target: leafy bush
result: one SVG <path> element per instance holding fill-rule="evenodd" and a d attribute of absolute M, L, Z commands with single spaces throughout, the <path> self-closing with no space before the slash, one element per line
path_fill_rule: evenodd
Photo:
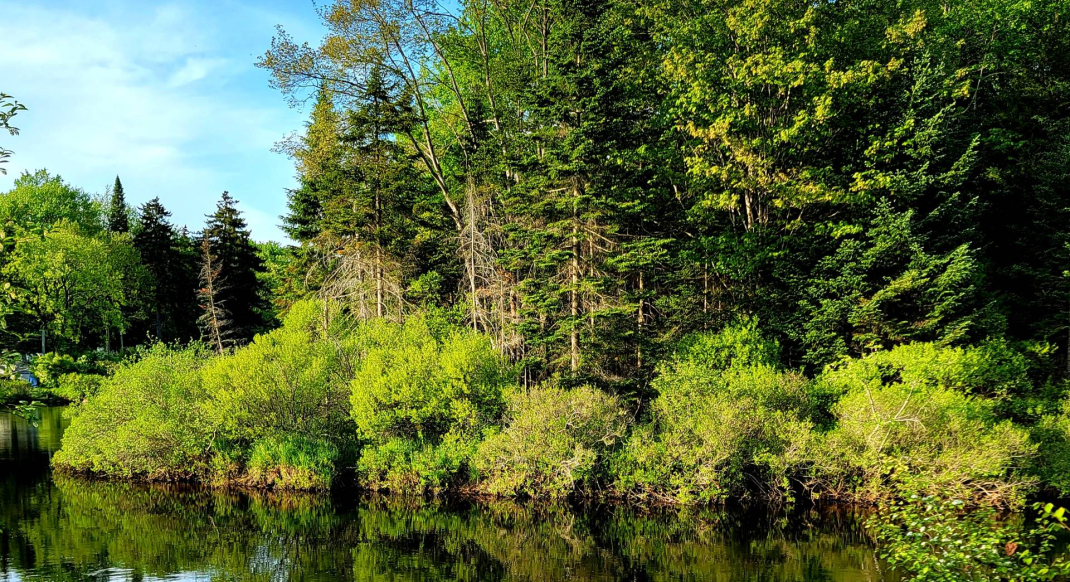
<path fill-rule="evenodd" d="M 1067 528 L 1065 510 L 1055 508 L 1050 504 L 1035 507 L 1039 513 L 1037 524 L 1027 528 L 1021 520 L 1001 520 L 993 508 L 969 508 L 962 500 L 936 496 L 914 497 L 897 501 L 870 519 L 868 525 L 874 532 L 881 548 L 881 556 L 909 579 L 917 582 L 962 581 L 1011 581 L 1064 579 L 1070 572 L 1070 561 L 1056 535 Z"/>
<path fill-rule="evenodd" d="M 60 470 L 97 473 L 104 476 L 135 477 L 150 479 L 190 479 L 203 475 L 214 432 L 203 410 L 204 393 L 199 372 L 208 355 L 199 346 L 179 350 L 158 345 L 146 351 L 140 361 L 120 366 L 113 377 L 103 382 L 97 395 L 76 409 L 69 428 L 64 433 L 62 448 L 52 460 Z"/>
<path fill-rule="evenodd" d="M 331 443 L 320 440 L 314 440 L 298 435 L 288 435 L 280 438 L 270 437 L 258 441 L 253 444 L 246 468 L 245 482 L 254 486 L 282 489 L 311 490 L 328 489 L 335 474 L 335 463 L 338 458 L 338 448 Z"/>
<path fill-rule="evenodd" d="M 32 372 L 38 379 L 42 385 L 50 385 L 57 381 L 60 377 L 67 374 L 78 373 L 82 371 L 74 357 L 68 354 L 62 354 L 51 352 L 40 355 L 32 361 Z"/>
<path fill-rule="evenodd" d="M 1070 398 L 1062 400 L 1057 412 L 1043 416 L 1031 431 L 1032 440 L 1038 444 L 1038 453 L 1032 467 L 1032 472 L 1047 486 L 1054 490 L 1062 497 L 1070 496 Z"/>
<path fill-rule="evenodd" d="M 844 395 L 832 410 L 838 425 L 824 436 L 815 449 L 812 486 L 833 494 L 873 498 L 887 495 L 901 485 L 923 493 L 962 489 L 994 501 L 1015 500 L 1027 481 L 1015 472 L 1021 460 L 1036 451 L 1025 431 L 997 418 L 994 412 L 995 401 L 971 393 L 1005 391 L 1008 382 L 985 360 L 983 351 L 936 347 L 930 344 L 911 344 L 844 363 L 827 371 L 815 381 L 826 391 Z"/>
<path fill-rule="evenodd" d="M 441 490 L 460 474 L 484 429 L 498 422 L 504 409 L 503 390 L 514 381 L 513 369 L 495 349 L 487 337 L 464 328 L 442 327 L 433 330 L 426 319 L 417 317 L 401 324 L 379 321 L 368 322 L 355 342 L 364 356 L 351 384 L 352 417 L 361 437 L 368 443 L 362 454 L 360 468 L 368 487 L 384 489 L 415 488 Z"/>
<path fill-rule="evenodd" d="M 348 417 L 349 371 L 354 365 L 344 343 L 349 334 L 349 321 L 343 317 L 332 318 L 325 324 L 322 304 L 303 300 L 292 306 L 280 328 L 256 337 L 252 343 L 225 357 L 217 358 L 203 370 L 204 387 L 210 399 L 206 406 L 212 423 L 219 428 L 221 438 L 247 446 L 261 439 L 297 434 L 338 443 L 353 436 L 353 426 Z"/>
<path fill-rule="evenodd" d="M 797 374 L 782 372 L 770 364 L 775 345 L 762 339 L 753 322 L 745 322 L 704 338 L 694 340 L 676 358 L 660 368 L 653 385 L 659 394 L 652 406 L 652 421 L 636 429 L 613 464 L 619 492 L 677 502 L 710 501 L 733 495 L 746 495 L 746 481 L 768 484 L 765 495 L 778 496 L 789 493 L 788 480 L 794 469 L 804 462 L 812 427 L 808 417 L 811 405 L 806 380 Z"/>
<path fill-rule="evenodd" d="M 92 374 L 72 373 L 68 373 L 59 377 L 52 391 L 56 396 L 73 403 L 79 403 L 87 398 L 96 394 L 100 386 L 106 377 L 102 375 Z"/>
<path fill-rule="evenodd" d="M 550 387 L 514 392 L 509 399 L 509 410 L 504 430 L 487 438 L 480 446 L 474 464 L 483 479 L 481 488 L 493 494 L 561 497 L 579 488 L 590 488 L 602 471 L 606 455 L 625 438 L 631 420 L 617 398 L 590 387 L 583 387 L 572 390 Z"/>
<path fill-rule="evenodd" d="M 0 404 L 15 403 L 22 401 L 32 400 L 33 398 L 31 391 L 32 386 L 27 382 L 20 380 L 0 379 Z"/>

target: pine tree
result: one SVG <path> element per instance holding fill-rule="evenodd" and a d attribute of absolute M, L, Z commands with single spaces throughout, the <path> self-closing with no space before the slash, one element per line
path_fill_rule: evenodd
<path fill-rule="evenodd" d="M 111 232 L 122 233 L 127 233 L 130 229 L 128 211 L 126 203 L 122 184 L 118 176 L 116 176 L 108 211 L 108 228 Z"/>
<path fill-rule="evenodd" d="M 226 283 L 223 289 L 217 289 L 214 301 L 226 307 L 233 339 L 238 342 L 248 341 L 257 333 L 264 330 L 267 324 L 261 314 L 269 309 L 263 300 L 263 295 L 260 291 L 261 282 L 258 273 L 264 272 L 264 266 L 251 239 L 246 223 L 236 205 L 237 201 L 232 198 L 228 192 L 224 192 L 214 214 L 209 215 L 203 235 L 208 245 L 208 253 L 202 252 L 202 281 L 207 258 L 214 257 L 211 270 L 218 270 L 218 274 Z"/>
<path fill-rule="evenodd" d="M 178 339 L 182 340 L 195 338 L 196 303 L 195 291 L 197 285 L 196 267 L 188 259 L 182 247 L 184 243 L 178 233 L 168 219 L 171 213 L 165 209 L 157 197 L 140 207 L 140 226 L 133 238 L 133 242 L 150 274 L 154 284 L 153 304 L 149 309 L 153 321 L 155 338 L 162 340 Z"/>

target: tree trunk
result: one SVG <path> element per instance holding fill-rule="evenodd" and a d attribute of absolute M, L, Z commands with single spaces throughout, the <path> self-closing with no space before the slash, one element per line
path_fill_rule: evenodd
<path fill-rule="evenodd" d="M 638 331 L 637 335 L 636 356 L 636 361 L 637 369 L 641 369 L 643 364 L 642 347 L 644 320 L 644 280 L 643 273 L 640 271 L 638 279 L 639 298 L 638 303 L 637 326 Z"/>
<path fill-rule="evenodd" d="M 577 325 L 579 310 L 578 284 L 579 280 L 579 258 L 578 223 L 578 188 L 574 187 L 574 199 L 571 244 L 572 248 L 571 271 L 570 310 L 571 315 L 570 338 L 570 369 L 574 373 L 578 370 L 579 362 L 578 334 Z"/>

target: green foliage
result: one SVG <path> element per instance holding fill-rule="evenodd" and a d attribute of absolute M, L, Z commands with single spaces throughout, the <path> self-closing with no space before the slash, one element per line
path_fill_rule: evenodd
<path fill-rule="evenodd" d="M 920 582 L 1019 581 L 1059 580 L 1070 574 L 1070 565 L 1057 538 L 1061 531 L 1067 528 L 1064 508 L 1055 509 L 1051 504 L 1034 506 L 1040 515 L 1037 524 L 1030 527 L 1017 519 L 1001 519 L 992 508 L 970 508 L 960 499 L 937 496 L 914 497 L 894 502 L 870 519 L 869 525 L 881 546 L 881 556 L 905 575 L 907 580 Z"/>
<path fill-rule="evenodd" d="M 806 380 L 796 373 L 783 372 L 763 361 L 776 345 L 762 340 L 753 322 L 744 322 L 707 337 L 690 340 L 690 348 L 662 367 L 653 384 L 659 395 L 651 407 L 651 423 L 638 427 L 613 465 L 619 491 L 676 502 L 704 502 L 746 494 L 748 479 L 760 483 L 770 497 L 790 495 L 789 478 L 804 461 L 811 435 L 810 396 Z"/>
<path fill-rule="evenodd" d="M 138 254 L 124 235 L 92 236 L 73 223 L 63 221 L 42 236 L 30 235 L 19 241 L 3 271 L 25 291 L 19 295 L 21 310 L 33 316 L 39 328 L 71 342 L 78 342 L 87 333 L 109 334 L 113 330 L 125 332 L 149 283 L 148 274 L 142 266 Z"/>
<path fill-rule="evenodd" d="M 213 292 L 214 303 L 226 311 L 225 328 L 231 339 L 243 343 L 252 340 L 255 334 L 274 327 L 263 318 L 269 309 L 261 292 L 261 276 L 265 268 L 241 212 L 237 207 L 237 201 L 224 191 L 214 213 L 208 216 L 203 236 L 214 259 L 215 278 Z"/>
<path fill-rule="evenodd" d="M 525 495 L 536 497 L 563 497 L 575 492 L 591 491 L 608 476 L 605 466 L 609 456 L 626 437 L 632 418 L 622 407 L 619 399 L 596 389 L 585 386 L 570 390 L 554 387 L 535 388 L 515 391 L 509 397 L 509 407 L 502 432 L 488 436 L 481 444 L 473 464 L 479 474 L 481 488 L 493 494 L 514 496 Z"/>
<path fill-rule="evenodd" d="M 129 217 L 129 209 L 126 203 L 124 191 L 122 184 L 117 175 L 115 181 L 111 194 L 111 199 L 109 200 L 107 212 L 107 228 L 110 232 L 117 233 L 124 233 L 129 232 L 130 228 Z"/>
<path fill-rule="evenodd" d="M 86 233 L 95 234 L 101 232 L 103 225 L 100 204 L 82 190 L 65 183 L 60 176 L 51 174 L 44 169 L 33 173 L 25 172 L 15 181 L 13 190 L 0 195 L 0 224 L 13 224 L 18 235 L 30 232 L 40 233 L 65 221 L 74 225 Z"/>
<path fill-rule="evenodd" d="M 352 417 L 361 437 L 368 442 L 359 464 L 369 487 L 397 489 L 405 484 L 417 485 L 416 489 L 442 489 L 455 477 L 471 454 L 482 431 L 498 422 L 504 408 L 503 392 L 514 380 L 513 370 L 486 337 L 463 328 L 449 328 L 435 332 L 426 319 L 417 317 L 400 324 L 377 321 L 369 322 L 362 331 L 362 358 L 351 384 Z"/>
<path fill-rule="evenodd" d="M 0 92 L 0 130 L 4 130 L 11 136 L 18 135 L 19 129 L 11 125 L 11 119 L 21 111 L 27 110 L 25 105 L 17 101 L 13 96 Z M 0 146 L 0 175 L 6 175 L 7 171 L 2 165 L 6 163 L 13 152 Z"/>
<path fill-rule="evenodd" d="M 1018 472 L 1022 460 L 1036 452 L 1026 431 L 1000 419 L 994 413 L 995 401 L 985 394 L 1001 395 L 1022 383 L 1020 360 L 1012 359 L 1005 362 L 989 358 L 991 350 L 983 348 L 942 348 L 929 344 L 911 344 L 834 366 L 816 380 L 820 391 L 844 395 L 832 408 L 837 426 L 823 436 L 815 454 L 813 471 L 818 487 L 834 495 L 844 494 L 874 498 L 891 494 L 896 486 L 907 486 L 921 492 L 960 491 L 996 502 L 1015 502 L 1030 481 Z"/>
<path fill-rule="evenodd" d="M 51 391 L 56 396 L 72 403 L 79 403 L 95 395 L 98 391 L 102 383 L 106 380 L 106 376 L 97 374 L 75 373 L 67 373 L 58 377 L 54 386 Z"/>
<path fill-rule="evenodd" d="M 287 435 L 302 435 L 311 439 L 321 439 L 337 444 L 351 440 L 354 430 L 348 418 L 349 379 L 354 362 L 348 347 L 349 320 L 344 317 L 331 318 L 332 310 L 317 302 L 303 301 L 293 306 L 285 318 L 281 328 L 257 336 L 253 342 L 224 357 L 216 358 L 202 370 L 203 384 L 208 400 L 205 404 L 205 413 L 222 438 L 244 446 L 268 438 L 281 438 Z"/>
<path fill-rule="evenodd" d="M 1062 497 L 1070 496 L 1070 399 L 1064 399 L 1053 413 L 1045 415 L 1031 428 L 1031 439 L 1038 444 L 1038 452 L 1032 467 L 1032 471 L 1046 487 L 1053 489 Z"/>
<path fill-rule="evenodd" d="M 299 435 L 287 435 L 280 438 L 270 437 L 256 441 L 252 447 L 247 465 L 247 474 L 244 478 L 245 482 L 256 486 L 280 489 L 307 490 L 323 490 L 328 488 L 336 472 L 335 464 L 338 457 L 338 448 L 331 443 L 321 440 L 315 440 Z"/>
<path fill-rule="evenodd" d="M 842 241 L 835 253 L 822 260 L 817 267 L 807 293 L 800 306 L 807 313 L 802 319 L 802 342 L 806 350 L 805 359 L 818 368 L 841 357 L 887 348 L 909 341 L 936 341 L 942 344 L 957 344 L 976 336 L 978 327 L 984 324 L 977 305 L 981 268 L 973 251 L 964 244 L 940 255 L 927 252 L 922 238 L 915 232 L 917 228 L 911 212 L 896 216 L 887 203 L 874 209 L 874 216 L 861 237 L 849 237 Z"/>
<path fill-rule="evenodd" d="M 97 394 L 75 410 L 70 427 L 65 432 L 63 446 L 53 459 L 54 465 L 60 470 L 113 477 L 173 480 L 198 478 L 204 474 L 212 440 L 213 429 L 203 408 L 206 393 L 202 385 L 200 371 L 206 360 L 205 350 L 198 347 L 174 349 L 159 345 L 147 350 L 138 361 L 122 365 L 101 385 Z"/>

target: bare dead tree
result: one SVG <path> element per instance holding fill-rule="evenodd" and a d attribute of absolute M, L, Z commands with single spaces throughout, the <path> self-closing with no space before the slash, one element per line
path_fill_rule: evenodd
<path fill-rule="evenodd" d="M 408 307 L 401 282 L 401 266 L 383 249 L 369 241 L 336 241 L 324 246 L 325 250 L 317 263 L 316 268 L 322 269 L 325 275 L 319 294 L 322 299 L 342 305 L 355 317 L 366 320 L 375 317 L 381 317 L 397 321 L 403 319 Z"/>
<path fill-rule="evenodd" d="M 223 301 L 218 298 L 226 287 L 225 282 L 221 276 L 221 267 L 217 257 L 212 251 L 209 239 L 204 237 L 201 244 L 201 259 L 200 280 L 201 286 L 198 292 L 202 313 L 198 320 L 203 336 L 207 338 L 211 346 L 219 353 L 223 353 L 233 342 L 231 338 L 231 323 Z"/>

